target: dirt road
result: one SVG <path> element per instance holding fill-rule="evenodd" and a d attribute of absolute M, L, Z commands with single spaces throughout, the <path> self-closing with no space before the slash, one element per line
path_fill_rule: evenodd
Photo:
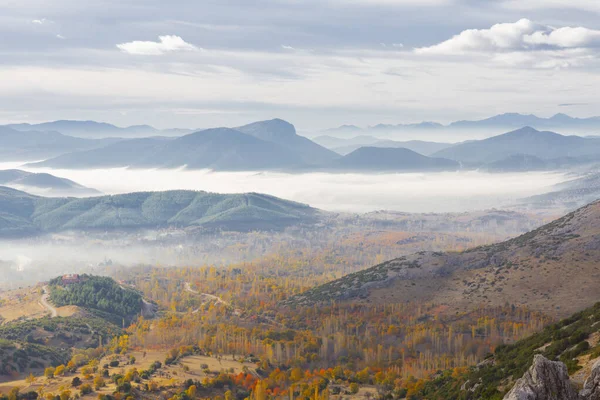
<path fill-rule="evenodd" d="M 47 300 L 49 296 L 49 291 L 47 286 L 44 286 L 43 289 L 44 293 L 41 298 L 39 302 L 42 306 L 50 311 L 52 319 L 58 316 L 58 312 L 57 312 L 56 308 L 49 304 Z"/>

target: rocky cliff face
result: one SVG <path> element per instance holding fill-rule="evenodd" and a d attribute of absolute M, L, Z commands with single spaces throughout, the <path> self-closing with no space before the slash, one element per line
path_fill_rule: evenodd
<path fill-rule="evenodd" d="M 582 399 L 589 400 L 600 400 L 600 361 L 598 361 L 592 366 L 592 371 L 590 377 L 586 381 L 583 389 L 580 394 L 581 394 Z"/>
<path fill-rule="evenodd" d="M 564 363 L 551 361 L 540 355 L 535 355 L 533 364 L 520 380 L 518 380 L 513 388 L 504 398 L 504 400 L 600 400 L 600 361 L 596 362 L 593 367 L 590 376 L 585 382 L 583 390 L 579 393 L 574 388 L 569 378 L 566 367 Z"/>
<path fill-rule="evenodd" d="M 578 393 L 571 384 L 565 364 L 561 362 L 554 362 L 547 359 L 541 355 L 535 355 L 533 364 L 520 380 L 518 380 L 513 388 L 504 398 L 504 400 L 580 400 Z"/>

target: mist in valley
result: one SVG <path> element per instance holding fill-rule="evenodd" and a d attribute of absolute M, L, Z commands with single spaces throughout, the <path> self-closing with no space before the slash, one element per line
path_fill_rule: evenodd
<path fill-rule="evenodd" d="M 553 186 L 569 179 L 565 173 L 559 172 L 489 173 L 475 171 L 406 173 L 296 173 L 270 172 L 216 172 L 205 170 L 167 169 L 136 169 L 120 168 L 79 170 L 26 168 L 22 163 L 0 163 L 0 169 L 18 168 L 33 172 L 44 172 L 68 179 L 106 194 L 119 194 L 141 191 L 198 190 L 221 193 L 238 193 L 253 192 L 269 194 L 285 199 L 301 202 L 326 211 L 363 213 L 378 210 L 390 210 L 408 212 L 460 212 L 512 206 L 522 198 L 552 191 Z M 27 191 L 39 195 L 50 195 L 42 190 Z"/>
<path fill-rule="evenodd" d="M 100 273 L 114 265 L 124 266 L 143 265 L 177 266 L 211 264 L 218 265 L 252 261 L 278 252 L 283 248 L 310 248 L 316 254 L 349 232 L 362 232 L 383 227 L 398 231 L 411 230 L 436 231 L 446 218 L 442 214 L 510 207 L 521 198 L 547 192 L 555 185 L 566 180 L 567 176 L 561 173 L 537 172 L 506 174 L 492 174 L 474 171 L 465 172 L 360 174 L 253 172 L 214 172 L 205 170 L 167 169 L 138 170 L 125 168 L 77 170 L 31 169 L 20 163 L 0 163 L 0 169 L 18 168 L 34 172 L 44 172 L 73 181 L 106 194 L 118 194 L 143 191 L 184 190 L 201 190 L 220 193 L 258 192 L 304 203 L 328 212 L 333 212 L 327 221 L 327 227 L 306 227 L 279 232 L 251 233 L 200 233 L 174 228 L 169 229 L 126 232 L 69 232 L 49 234 L 32 238 L 0 241 L 0 287 L 7 289 L 45 280 L 60 274 L 78 272 Z M 525 226 L 516 225 L 503 231 L 495 225 L 477 228 L 499 239 L 539 225 L 542 221 L 533 219 Z M 416 214 L 406 219 L 422 220 L 421 213 L 436 213 L 430 225 L 418 229 L 399 221 L 395 212 Z M 15 187 L 37 195 L 50 197 L 56 195 L 43 189 Z M 390 210 L 390 214 L 366 214 L 380 210 Z M 391 251 L 389 258 L 399 255 Z M 449 230 L 446 225 L 438 230 Z M 455 232 L 464 228 L 456 226 Z"/>

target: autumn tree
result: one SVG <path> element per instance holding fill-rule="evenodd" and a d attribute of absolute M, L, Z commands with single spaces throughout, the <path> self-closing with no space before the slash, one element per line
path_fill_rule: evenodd
<path fill-rule="evenodd" d="M 47 367 L 44 371 L 44 375 L 47 379 L 51 379 L 54 377 L 55 369 L 54 367 Z"/>

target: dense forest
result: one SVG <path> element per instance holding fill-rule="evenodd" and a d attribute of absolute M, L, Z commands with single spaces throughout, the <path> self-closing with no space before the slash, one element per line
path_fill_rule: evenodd
<path fill-rule="evenodd" d="M 135 291 L 121 286 L 111 278 L 87 275 L 81 275 L 78 282 L 68 284 L 68 285 L 63 284 L 62 277 L 56 278 L 49 282 L 51 289 L 50 300 L 57 306 L 75 305 L 80 307 L 98 310 L 125 318 L 130 318 L 140 312 L 142 305 L 142 296 Z"/>

